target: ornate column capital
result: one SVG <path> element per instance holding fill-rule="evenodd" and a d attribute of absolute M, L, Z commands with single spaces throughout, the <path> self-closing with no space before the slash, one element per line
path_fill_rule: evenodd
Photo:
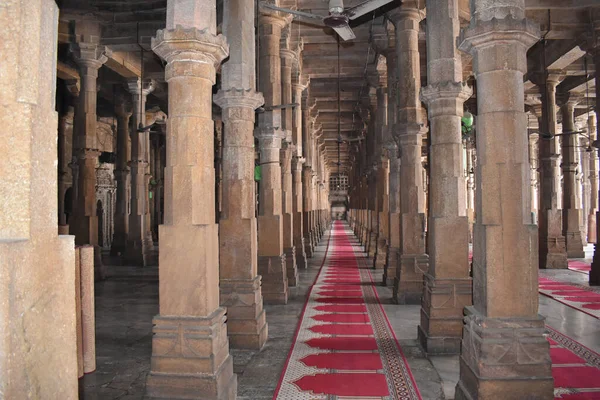
<path fill-rule="evenodd" d="M 70 44 L 69 48 L 74 60 L 80 67 L 84 67 L 96 72 L 108 59 L 108 57 L 112 55 L 112 51 L 108 47 L 90 43 L 81 42 L 74 44 Z"/>
<path fill-rule="evenodd" d="M 144 96 L 146 96 L 152 92 L 155 88 L 155 81 L 152 79 L 144 79 L 143 83 L 140 77 L 136 77 L 127 79 L 126 84 L 127 90 L 132 94 L 138 96 L 140 95 L 140 93 Z"/>
<path fill-rule="evenodd" d="M 229 46 L 224 35 L 213 35 L 208 29 L 200 30 L 196 28 L 185 28 L 179 25 L 172 29 L 165 29 L 157 31 L 156 37 L 152 38 L 151 42 L 152 50 L 168 63 L 165 72 L 166 81 L 178 76 L 192 76 L 210 79 L 214 86 L 216 69 L 229 53 Z"/>
<path fill-rule="evenodd" d="M 226 90 L 219 90 L 217 94 L 213 98 L 213 102 L 224 109 L 231 108 L 249 108 L 254 110 L 264 104 L 264 98 L 262 94 L 251 89 L 240 89 L 233 88 Z"/>
<path fill-rule="evenodd" d="M 429 118 L 441 115 L 446 115 L 453 110 L 452 115 L 462 115 L 462 106 L 464 102 L 472 96 L 473 92 L 472 88 L 465 82 L 456 82 L 447 81 L 431 84 L 422 88 L 420 95 L 422 101 L 428 105 Z M 454 102 L 454 111 L 449 105 Z"/>

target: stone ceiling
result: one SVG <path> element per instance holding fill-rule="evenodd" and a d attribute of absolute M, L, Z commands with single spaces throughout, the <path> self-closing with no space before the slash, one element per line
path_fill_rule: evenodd
<path fill-rule="evenodd" d="M 66 80 L 77 79 L 77 72 L 68 55 L 68 44 L 77 41 L 74 21 L 99 20 L 102 26 L 101 42 L 113 51 L 100 76 L 100 95 L 107 103 L 114 95 L 113 85 L 120 85 L 124 78 L 139 76 L 142 70 L 140 49 L 144 49 L 144 75 L 158 81 L 157 89 L 149 98 L 149 106 L 158 106 L 165 110 L 167 106 L 167 94 L 162 61 L 150 51 L 150 40 L 158 29 L 163 29 L 166 15 L 166 0 L 62 0 L 57 2 L 61 8 L 59 32 L 59 78 Z M 540 24 L 542 34 L 547 40 L 546 44 L 538 43 L 528 53 L 529 72 L 526 77 L 525 88 L 528 99 L 535 99 L 538 94 L 537 87 L 532 83 L 543 62 L 552 69 L 562 70 L 566 77 L 558 88 L 558 92 L 586 93 L 586 81 L 591 97 L 589 104 L 595 104 L 594 67 L 590 59 L 585 74 L 584 51 L 586 44 L 592 41 L 592 28 L 600 34 L 600 5 L 598 0 L 526 0 L 528 18 Z M 351 23 L 357 39 L 341 43 L 340 52 L 341 131 L 343 137 L 356 137 L 363 129 L 364 112 L 360 112 L 360 102 L 367 103 L 370 91 L 365 75 L 369 69 L 376 69 L 378 54 L 388 44 L 385 38 L 390 27 L 384 16 L 385 11 L 398 5 L 400 0 L 396 1 Z M 322 125 L 329 166 L 334 166 L 337 161 L 337 61 L 337 40 L 331 29 L 296 20 L 291 25 L 290 39 L 296 46 L 301 37 L 303 45 L 302 59 L 303 67 L 302 74 L 310 79 L 310 101 L 316 101 L 317 123 Z M 328 0 L 279 0 L 279 6 L 307 11 L 327 16 Z M 422 85 L 426 84 L 426 55 L 425 32 L 425 20 L 421 25 L 420 44 Z M 467 25 L 469 17 L 468 0 L 459 0 L 461 21 Z M 341 156 L 344 167 L 348 166 L 349 144 L 343 143 Z M 465 80 L 471 75 L 471 61 L 464 56 Z M 365 0 L 345 0 L 345 6 L 350 7 L 359 4 Z M 472 98 L 466 106 L 476 114 L 476 101 Z M 578 108 L 578 114 L 586 112 L 583 101 Z M 222 10 L 223 0 L 218 0 L 218 8 Z M 385 71 L 380 62 L 379 71 Z M 546 57 L 541 56 L 545 49 Z"/>

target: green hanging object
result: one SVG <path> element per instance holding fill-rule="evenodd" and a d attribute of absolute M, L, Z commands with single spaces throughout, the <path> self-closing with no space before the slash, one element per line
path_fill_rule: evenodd
<path fill-rule="evenodd" d="M 466 127 L 469 128 L 471 128 L 473 124 L 474 120 L 474 119 L 473 115 L 469 112 L 467 111 L 461 119 L 462 124 Z"/>
<path fill-rule="evenodd" d="M 254 180 L 256 181 L 260 181 L 261 179 L 261 167 L 260 165 L 256 165 L 254 171 Z"/>
<path fill-rule="evenodd" d="M 151 191 L 149 191 L 149 199 L 152 199 L 153 197 L 153 192 Z"/>

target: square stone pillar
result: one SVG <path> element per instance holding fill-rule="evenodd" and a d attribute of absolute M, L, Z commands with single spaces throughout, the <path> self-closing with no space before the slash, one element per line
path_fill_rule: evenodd
<path fill-rule="evenodd" d="M 467 307 L 460 360 L 460 378 L 456 390 L 456 399 L 553 399 L 553 384 L 549 346 L 545 336 L 544 318 L 538 314 L 538 258 L 537 227 L 533 224 L 530 208 L 530 185 L 527 130 L 527 117 L 524 111 L 523 76 L 527 69 L 526 51 L 539 39 L 539 29 L 525 19 L 525 0 L 507 0 L 500 3 L 483 0 L 471 0 L 472 18 L 469 28 L 462 33 L 460 49 L 473 55 L 475 73 L 478 85 L 478 127 L 477 134 L 478 160 L 476 170 L 476 206 L 477 220 L 474 230 L 473 288 L 473 307 Z"/>
<path fill-rule="evenodd" d="M 254 37 L 254 0 L 227 0 L 224 4 L 224 17 L 223 32 L 230 44 L 230 58 L 223 64 L 221 89 L 214 98 L 215 103 L 221 106 L 224 129 L 222 149 L 222 196 L 219 226 L 219 242 L 220 266 L 219 271 L 220 305 L 227 308 L 227 328 L 231 347 L 260 350 L 267 340 L 268 330 L 261 289 L 261 278 L 258 274 L 257 267 L 258 258 L 257 221 L 255 213 L 254 148 L 254 135 L 255 109 L 264 103 L 263 95 L 255 91 L 255 49 L 252 41 L 249 46 L 242 45 L 248 35 Z"/>
<path fill-rule="evenodd" d="M 117 148 L 116 163 L 114 172 L 116 181 L 116 203 L 114 219 L 114 231 L 113 240 L 111 246 L 111 255 L 117 255 L 124 254 L 127 246 L 127 241 L 129 229 L 129 213 L 130 177 L 128 164 L 130 160 L 129 124 L 132 113 L 130 104 L 123 98 L 118 98 L 115 107 L 115 113 L 117 117 Z"/>
<path fill-rule="evenodd" d="M 419 24 L 423 15 L 417 2 L 405 1 L 400 8 L 393 10 L 389 15 L 395 27 L 395 41 L 398 64 L 397 119 L 393 134 L 397 141 L 401 160 L 400 170 L 401 206 L 400 226 L 401 234 L 399 265 L 394 283 L 393 300 L 400 304 L 419 304 L 421 299 L 424 275 L 428 268 L 428 258 L 425 247 L 425 202 L 423 186 L 423 170 L 421 158 L 422 148 L 422 137 L 424 133 L 421 102 L 419 96 L 421 87 L 420 70 L 420 60 L 418 44 Z"/>
<path fill-rule="evenodd" d="M 563 173 L 563 235 L 565 236 L 567 256 L 571 258 L 585 258 L 584 246 L 580 231 L 580 220 L 582 212 L 581 205 L 581 199 L 577 192 L 577 172 L 580 168 L 579 161 L 577 156 L 579 143 L 579 139 L 577 134 L 568 134 L 562 137 L 562 163 L 561 165 Z M 581 99 L 568 96 L 568 98 L 562 99 L 564 104 L 561 106 L 563 134 L 575 131 L 574 110 L 576 105 Z"/>
<path fill-rule="evenodd" d="M 70 232 L 76 236 L 76 244 L 81 245 L 85 244 L 98 245 L 98 224 L 96 196 L 96 160 L 99 155 L 96 130 L 97 114 L 97 80 L 99 68 L 108 60 L 107 55 L 110 50 L 96 42 L 81 42 L 77 44 L 72 44 L 70 49 L 79 68 L 81 89 L 78 99 L 79 103 L 75 109 L 74 126 L 74 140 L 73 145 L 76 150 L 78 161 L 78 174 L 73 176 L 78 180 L 73 184 L 77 186 L 77 194 L 72 223 L 70 225 Z M 86 22 L 75 26 L 81 37 L 99 39 L 100 26 L 96 24 Z"/>
<path fill-rule="evenodd" d="M 558 201 L 559 195 L 559 150 L 557 138 L 547 139 L 542 138 L 539 142 L 539 148 L 538 152 L 540 181 L 539 190 L 539 196 L 540 202 L 538 215 L 539 237 L 539 267 L 551 269 L 568 268 L 565 238 L 562 231 L 562 211 L 559 207 Z M 541 105 L 532 105 L 532 110 L 538 118 L 540 129 L 550 135 L 555 135 L 557 131 L 556 87 L 564 77 L 560 74 L 547 72 L 540 76 L 532 75 L 538 85 L 541 96 Z"/>
<path fill-rule="evenodd" d="M 428 15 L 427 19 L 428 53 L 428 86 L 421 90 L 421 99 L 428 104 L 428 115 L 431 126 L 430 139 L 430 180 L 428 238 L 429 269 L 425 276 L 420 324 L 418 328 L 419 341 L 428 354 L 459 354 L 461 344 L 464 307 L 472 304 L 471 281 L 469 277 L 468 240 L 468 219 L 466 213 L 466 196 L 463 171 L 461 119 L 463 115 L 463 104 L 472 95 L 472 89 L 462 81 L 463 74 L 461 56 L 456 46 L 456 40 L 460 29 L 458 0 L 427 0 Z"/>
<path fill-rule="evenodd" d="M 312 209 L 312 192 L 311 188 L 312 184 L 312 170 L 310 166 L 304 165 L 302 173 L 303 195 L 302 202 L 303 200 L 303 222 L 304 236 L 305 250 L 307 257 L 312 258 L 314 253 L 314 248 L 312 240 L 311 217 Z"/>
<path fill-rule="evenodd" d="M 282 172 L 280 162 L 280 152 L 287 133 L 282 129 L 281 110 L 276 108 L 260 114 L 258 127 L 255 134 L 259 141 L 260 162 L 262 175 L 259 188 L 258 243 L 258 270 L 263 279 L 263 295 L 265 302 L 275 304 L 287 304 L 288 292 L 288 281 L 286 267 L 286 255 L 284 251 L 284 240 L 282 206 Z M 276 12 L 262 10 L 260 17 L 259 33 L 261 37 L 259 81 L 260 89 L 265 99 L 265 107 L 279 106 L 281 102 L 281 70 L 280 43 L 282 30 L 290 22 Z"/>
<path fill-rule="evenodd" d="M 589 176 L 588 176 L 590 187 L 590 203 L 589 212 L 587 217 L 588 221 L 588 230 L 587 235 L 588 239 L 588 243 L 596 243 L 597 239 L 596 228 L 597 230 L 596 214 L 599 208 L 598 205 L 599 196 L 598 192 L 599 188 L 598 181 L 598 164 L 599 160 L 597 152 L 595 151 L 589 153 Z M 591 113 L 588 120 L 588 125 L 590 140 L 592 142 L 597 139 L 597 124 L 596 113 Z"/>
<path fill-rule="evenodd" d="M 58 115 L 55 110 L 57 43 L 59 10 L 53 0 L 30 1 L 26 0 L 2 2 L 0 20 L 2 25 L 0 55 L 2 62 L 0 77 L 0 122 L 3 128 L 0 143 L 0 149 L 3 155 L 0 159 L 0 396 L 4 399 L 78 399 L 78 377 L 76 326 L 74 237 L 58 235 L 57 150 Z"/>
<path fill-rule="evenodd" d="M 598 238 L 600 238 L 600 223 L 597 222 L 600 220 L 600 211 L 596 211 L 596 243 L 594 247 L 594 254 L 589 277 L 589 284 L 597 286 L 600 285 L 600 243 L 598 243 Z M 596 74 L 595 82 L 596 94 L 596 117 L 600 109 L 600 74 Z M 595 67 L 600 71 L 600 43 L 596 43 L 597 46 L 593 52 Z M 600 124 L 596 124 L 596 138 L 600 137 Z M 598 196 L 600 196 L 599 192 Z"/>
<path fill-rule="evenodd" d="M 169 94 L 169 119 L 167 123 L 167 163 L 165 169 L 165 204 L 164 225 L 159 226 L 159 314 L 154 319 L 151 366 L 146 385 L 146 396 L 151 399 L 201 399 L 222 400 L 235 398 L 237 387 L 227 333 L 226 310 L 219 305 L 219 247 L 218 226 L 215 222 L 214 129 L 212 118 L 212 88 L 215 83 L 216 69 L 229 52 L 225 37 L 216 34 L 216 4 L 214 0 L 208 1 L 168 0 L 166 28 L 158 31 L 152 42 L 152 50 L 167 62 L 165 73 Z"/>
<path fill-rule="evenodd" d="M 131 126 L 131 160 L 129 164 L 131 175 L 131 194 L 128 238 L 125 259 L 128 264 L 139 266 L 147 266 L 153 263 L 150 256 L 153 244 L 151 233 L 150 218 L 149 189 L 150 170 L 149 165 L 150 151 L 149 128 L 144 129 L 146 124 L 146 98 L 154 89 L 154 81 L 150 80 L 143 82 L 138 78 L 133 78 L 126 83 L 132 98 L 132 105 L 133 114 Z"/>

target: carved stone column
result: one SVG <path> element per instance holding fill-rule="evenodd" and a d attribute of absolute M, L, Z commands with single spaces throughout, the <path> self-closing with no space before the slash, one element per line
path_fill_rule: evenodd
<path fill-rule="evenodd" d="M 579 146 L 578 151 L 579 162 L 580 168 L 578 172 L 578 182 L 577 186 L 582 206 L 582 211 L 580 215 L 580 231 L 583 244 L 585 247 L 588 242 L 588 216 L 590 212 L 591 188 L 589 177 L 590 175 L 590 152 L 587 151 L 588 139 L 581 136 L 578 139 Z M 584 115 L 584 118 L 581 122 L 577 124 L 577 130 L 583 130 L 587 125 L 587 119 Z"/>
<path fill-rule="evenodd" d="M 259 114 L 259 125 L 255 135 L 259 141 L 260 162 L 262 174 L 259 189 L 258 242 L 258 272 L 263 278 L 263 296 L 266 303 L 287 304 L 288 292 L 288 282 L 286 268 L 286 256 L 284 252 L 282 204 L 282 178 L 280 162 L 280 153 L 282 142 L 286 137 L 285 132 L 281 128 L 281 112 L 278 108 Z M 259 88 L 265 99 L 265 107 L 279 106 L 281 102 L 281 70 L 280 47 L 281 31 L 289 21 L 277 15 L 263 12 L 260 17 L 259 33 L 261 37 L 260 55 Z"/>
<path fill-rule="evenodd" d="M 530 171 L 530 179 L 531 203 L 530 207 L 531 211 L 534 215 L 538 215 L 538 201 L 539 197 L 538 192 L 538 158 L 539 160 L 538 152 L 539 134 L 529 134 L 529 149 Z"/>
<path fill-rule="evenodd" d="M 462 81 L 462 68 L 461 55 L 456 47 L 456 40 L 460 30 L 458 0 L 427 0 L 428 78 L 428 86 L 422 89 L 421 97 L 428 105 L 429 120 L 431 125 L 430 140 L 430 193 L 428 233 L 429 270 L 424 277 L 423 297 L 418 335 L 420 343 L 428 354 L 460 354 L 463 320 L 463 308 L 472 304 L 472 282 L 469 276 L 468 241 L 468 219 L 466 215 L 466 201 L 463 172 L 461 124 L 464 103 L 472 94 L 472 89 Z"/>
<path fill-rule="evenodd" d="M 469 243 L 473 243 L 473 227 L 475 216 L 474 212 L 475 206 L 475 195 L 474 188 L 475 190 L 474 169 L 474 162 L 475 154 L 476 150 L 472 144 L 467 144 L 466 155 L 467 179 L 466 177 L 467 193 L 467 212 L 469 235 Z"/>
<path fill-rule="evenodd" d="M 565 235 L 567 256 L 573 258 L 585 258 L 579 224 L 582 211 L 581 204 L 577 195 L 577 173 L 579 165 L 577 155 L 579 142 L 578 135 L 574 134 L 570 134 L 562 137 L 562 162 L 561 166 L 563 171 L 563 235 Z M 561 107 L 563 132 L 575 132 L 574 111 L 575 105 L 580 101 L 577 98 L 569 97 Z"/>
<path fill-rule="evenodd" d="M 559 153 L 558 142 L 557 138 L 547 139 L 542 138 L 539 142 L 538 154 L 540 167 L 539 172 L 540 179 L 539 192 L 540 203 L 538 216 L 539 236 L 539 268 L 567 268 L 567 258 L 565 240 L 562 231 L 562 210 L 558 209 L 559 171 Z M 541 113 L 534 108 L 539 120 L 540 131 L 548 135 L 557 134 L 556 96 L 556 88 L 562 78 L 561 74 L 550 73 L 540 79 L 539 86 L 541 96 Z"/>
<path fill-rule="evenodd" d="M 0 384 L 0 396 L 4 399 L 78 399 L 75 300 L 75 273 L 74 244 L 72 236 L 58 235 L 57 212 L 57 115 L 55 108 L 57 44 L 59 9 L 53 0 L 30 1 L 26 0 L 2 2 L 0 17 L 2 25 L 0 55 L 2 61 L 0 78 L 0 121 L 3 131 L 0 143 L 0 266 Z"/>
<path fill-rule="evenodd" d="M 146 266 L 151 263 L 150 252 L 152 248 L 149 201 L 149 131 L 140 129 L 146 125 L 145 113 L 147 95 L 154 90 L 154 81 L 141 82 L 140 78 L 134 78 L 128 81 L 128 89 L 132 96 L 133 111 L 131 137 L 131 159 L 129 163 L 131 174 L 131 194 L 128 237 L 125 258 L 130 265 Z"/>
<path fill-rule="evenodd" d="M 589 153 L 589 171 L 590 193 L 590 203 L 589 212 L 587 217 L 588 221 L 588 243 L 597 243 L 596 226 L 596 214 L 598 211 L 598 193 L 599 189 L 598 180 L 598 153 L 595 151 Z M 596 113 L 591 113 L 588 120 L 588 130 L 590 138 L 590 142 L 594 142 L 597 138 L 597 126 Z"/>
<path fill-rule="evenodd" d="M 73 128 L 74 106 L 67 106 L 65 111 L 60 116 L 58 122 L 58 217 L 58 234 L 69 234 L 69 229 L 66 212 L 67 207 L 71 208 L 73 204 L 65 205 L 65 194 L 72 182 L 69 176 L 68 170 L 69 166 L 70 154 L 66 153 L 67 149 L 66 145 L 67 141 L 71 141 Z"/>
<path fill-rule="evenodd" d="M 313 175 L 312 168 L 304 164 L 302 172 L 303 196 L 303 222 L 305 246 L 307 257 L 312 258 L 314 254 L 314 247 L 312 241 L 311 221 L 312 205 L 312 183 Z"/>
<path fill-rule="evenodd" d="M 151 368 L 147 379 L 146 394 L 148 398 L 190 399 L 197 398 L 216 400 L 236 398 L 237 382 L 230 353 L 225 314 L 226 310 L 219 305 L 219 249 L 218 226 L 215 222 L 214 129 L 211 112 L 212 106 L 212 88 L 215 83 L 216 69 L 229 52 L 225 37 L 216 34 L 216 1 L 168 0 L 166 28 L 158 31 L 152 42 L 152 50 L 167 62 L 165 78 L 168 83 L 169 117 L 167 124 L 167 164 L 165 170 L 165 211 L 164 224 L 159 227 L 159 272 L 159 315 L 154 318 Z"/>
<path fill-rule="evenodd" d="M 116 163 L 114 172 L 116 181 L 116 203 L 114 219 L 114 234 L 111 249 L 111 254 L 114 255 L 124 254 L 127 247 L 127 241 L 129 229 L 129 210 L 130 188 L 129 170 L 128 165 L 130 158 L 129 128 L 130 118 L 132 114 L 131 105 L 121 99 L 115 106 L 115 113 L 117 117 L 117 150 Z"/>
<path fill-rule="evenodd" d="M 293 190 L 292 163 L 292 157 L 295 152 L 295 147 L 292 136 L 293 128 L 293 109 L 289 106 L 282 110 L 282 127 L 286 136 L 281 152 L 282 180 L 282 207 L 283 229 L 283 241 L 284 251 L 286 258 L 286 267 L 289 286 L 296 286 L 298 278 L 296 260 L 296 250 L 293 239 L 294 228 L 293 223 Z M 285 105 L 291 104 L 293 100 L 292 85 L 292 68 L 295 63 L 296 55 L 293 51 L 285 48 L 280 49 L 281 63 L 281 103 Z"/>
<path fill-rule="evenodd" d="M 296 262 L 298 268 L 306 269 L 308 267 L 307 260 L 307 254 L 305 248 L 304 230 L 303 223 L 303 200 L 302 167 L 305 161 L 303 157 L 303 123 L 302 94 L 308 85 L 308 81 L 304 81 L 298 74 L 296 77 L 292 76 L 292 86 L 294 98 L 294 103 L 298 105 L 294 109 L 293 114 L 292 137 L 295 148 L 295 153 L 292 162 L 293 186 L 292 192 L 293 232 L 293 242 L 296 252 Z M 297 61 L 295 69 L 299 68 Z"/>
<path fill-rule="evenodd" d="M 261 279 L 257 271 L 258 250 L 257 233 L 257 222 L 255 213 L 254 150 L 254 139 L 253 134 L 256 108 L 265 103 L 262 94 L 255 91 L 255 50 L 253 40 L 246 46 L 241 46 L 247 36 L 254 37 L 254 0 L 227 0 L 224 4 L 224 21 L 223 32 L 232 45 L 229 58 L 222 67 L 222 86 L 213 101 L 221 107 L 224 126 L 222 157 L 222 199 L 219 226 L 219 271 L 220 305 L 227 308 L 227 324 L 231 347 L 247 349 L 261 349 L 267 340 L 268 332 L 261 290 Z"/>
<path fill-rule="evenodd" d="M 598 242 L 598 238 L 600 238 L 600 223 L 597 222 L 600 220 L 600 210 L 596 212 L 596 243 L 594 247 L 594 254 L 589 277 L 589 285 L 600 285 L 600 245 Z M 595 82 L 596 94 L 596 115 L 598 118 L 598 113 L 600 109 L 600 74 L 596 74 Z M 593 53 L 595 66 L 597 71 L 600 71 L 600 47 L 599 45 Z M 600 137 L 600 124 L 596 124 L 596 138 Z M 599 192 L 598 196 L 600 196 Z"/>
<path fill-rule="evenodd" d="M 530 209 L 530 185 L 527 137 L 527 119 L 524 110 L 523 76 L 527 69 L 526 51 L 539 39 L 539 29 L 525 19 L 525 0 L 507 0 L 500 3 L 483 0 L 471 0 L 472 18 L 469 28 L 462 33 L 460 49 L 472 54 L 477 82 L 478 99 L 476 189 L 476 207 L 477 219 L 474 230 L 473 289 L 474 305 L 465 309 L 466 314 L 460 362 L 460 378 L 456 390 L 456 399 L 549 399 L 553 397 L 553 383 L 548 342 L 545 337 L 545 319 L 538 314 L 538 291 L 537 228 L 532 221 Z"/>
<path fill-rule="evenodd" d="M 97 78 L 99 69 L 107 60 L 106 53 L 110 51 L 105 47 L 94 43 L 86 43 L 82 42 L 71 46 L 72 53 L 79 68 L 81 87 L 79 98 L 79 104 L 75 109 L 74 129 L 76 136 L 73 145 L 77 152 L 78 164 L 78 181 L 73 184 L 78 186 L 77 195 L 77 203 L 74 210 L 73 221 L 70 225 L 70 232 L 76 236 L 75 240 L 77 245 L 89 244 L 98 245 L 98 220 L 96 206 L 96 160 L 99 154 L 96 131 Z M 83 31 L 99 31 L 99 26 L 83 26 L 79 29 Z"/>
<path fill-rule="evenodd" d="M 421 154 L 423 129 L 422 107 L 419 95 L 421 87 L 418 41 L 419 25 L 423 15 L 415 2 L 407 1 L 389 15 L 395 25 L 396 47 L 399 83 L 398 88 L 397 123 L 394 129 L 394 135 L 397 141 L 402 161 L 400 166 L 401 210 L 400 224 L 401 234 L 399 267 L 394 281 L 393 300 L 401 304 L 419 304 L 421 300 L 423 281 L 423 275 L 428 270 L 428 258 L 425 247 L 425 203 L 423 187 Z"/>

